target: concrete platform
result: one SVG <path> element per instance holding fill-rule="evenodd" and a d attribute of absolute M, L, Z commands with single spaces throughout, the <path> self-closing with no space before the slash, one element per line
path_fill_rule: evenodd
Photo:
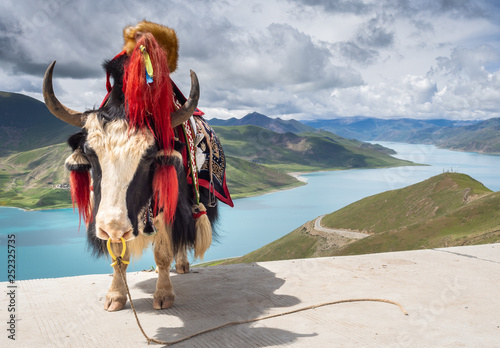
<path fill-rule="evenodd" d="M 145 331 L 154 338 L 169 341 L 231 321 L 242 320 L 335 300 L 362 298 L 381 298 L 399 302 L 410 313 L 406 317 L 396 305 L 374 302 L 360 302 L 337 304 L 248 324 L 230 327 L 206 334 L 176 345 L 180 347 L 270 347 L 279 346 L 302 347 L 500 347 L 500 244 L 341 257 L 260 263 L 256 264 L 199 268 L 186 275 L 172 275 L 176 296 L 174 307 L 168 310 L 156 311 L 152 309 L 152 298 L 157 274 L 142 272 L 128 274 L 130 288 Z M 129 304 L 121 312 L 109 313 L 103 310 L 104 299 L 112 277 L 106 275 L 91 275 L 77 277 L 21 281 L 16 282 L 16 342 L 9 340 L 7 327 L 9 296 L 1 296 L 0 313 L 2 324 L 0 347 L 144 347 L 148 345 L 138 328 Z M 6 295 L 9 284 L 3 282 L 0 287 Z"/>

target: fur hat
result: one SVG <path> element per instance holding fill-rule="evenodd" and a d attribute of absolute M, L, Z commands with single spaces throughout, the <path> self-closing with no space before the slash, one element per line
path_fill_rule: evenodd
<path fill-rule="evenodd" d="M 135 26 L 128 26 L 123 29 L 124 41 L 124 45 L 123 50 L 129 55 L 131 54 L 135 47 L 139 34 L 151 33 L 155 39 L 167 55 L 168 66 L 171 73 L 175 71 L 177 67 L 178 55 L 178 47 L 179 49 L 178 40 L 175 31 L 172 29 L 162 25 L 143 20 Z"/>

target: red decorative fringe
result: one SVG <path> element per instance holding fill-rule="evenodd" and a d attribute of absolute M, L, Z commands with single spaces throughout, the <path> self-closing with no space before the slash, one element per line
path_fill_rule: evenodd
<path fill-rule="evenodd" d="M 166 54 L 162 49 L 154 38 L 152 34 L 146 33 L 138 40 L 134 49 L 125 67 L 123 83 L 123 90 L 125 97 L 127 116 L 132 129 L 140 129 L 146 126 L 152 131 L 160 145 L 168 153 L 173 146 L 174 133 L 171 124 L 170 112 L 174 111 L 173 98 L 173 91 L 169 76 L 169 71 Z M 140 49 L 141 44 L 145 47 L 149 55 L 153 68 L 153 83 L 147 84 L 143 55 Z"/>
<path fill-rule="evenodd" d="M 177 173 L 174 166 L 168 165 L 157 166 L 157 169 L 153 179 L 154 201 L 154 211 L 156 216 L 162 208 L 164 215 L 164 222 L 167 224 L 172 224 L 176 209 L 178 197 L 178 184 Z"/>
<path fill-rule="evenodd" d="M 91 183 L 91 179 L 89 171 L 71 171 L 70 176 L 71 196 L 73 204 L 73 209 L 77 204 L 80 218 L 84 220 L 86 224 L 92 221 L 93 217 L 91 203 L 90 199 Z"/>

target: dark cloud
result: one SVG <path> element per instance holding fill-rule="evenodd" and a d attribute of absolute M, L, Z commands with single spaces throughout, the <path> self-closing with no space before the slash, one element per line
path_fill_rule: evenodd
<path fill-rule="evenodd" d="M 378 51 L 371 49 L 367 48 L 363 48 L 351 41 L 344 41 L 333 44 L 332 47 L 339 55 L 343 57 L 349 61 L 352 61 L 365 66 L 375 63 L 379 59 L 380 55 Z"/>
<path fill-rule="evenodd" d="M 394 38 L 395 34 L 386 27 L 387 22 L 392 22 L 392 20 L 388 20 L 386 16 L 378 16 L 371 19 L 360 27 L 356 36 L 357 42 L 361 44 L 369 47 L 380 48 L 384 48 L 392 46 L 394 42 Z"/>
<path fill-rule="evenodd" d="M 342 13 L 365 14 L 370 12 L 375 8 L 374 4 L 369 4 L 364 1 L 360 0 L 287 0 L 291 3 L 301 6 L 308 6 L 319 7 L 328 12 Z"/>
<path fill-rule="evenodd" d="M 498 9 L 500 6 L 495 0 L 490 1 L 484 0 L 406 0 L 399 1 L 387 0 L 374 0 L 370 2 L 358 0 L 287 0 L 291 3 L 300 6 L 316 7 L 328 12 L 335 13 L 349 13 L 359 15 L 388 12 L 400 16 L 411 18 L 421 13 L 433 16 L 439 16 L 445 14 L 455 17 L 466 18 L 489 17 L 498 17 L 498 13 L 494 15 L 492 9 Z"/>
<path fill-rule="evenodd" d="M 454 17 L 467 18 L 488 17 L 487 7 L 489 6 L 487 1 L 465 0 L 421 0 L 419 1 L 398 1 L 385 4 L 386 9 L 392 7 L 400 15 L 411 18 L 420 13 L 424 13 L 431 16 L 439 16 L 445 14 Z"/>

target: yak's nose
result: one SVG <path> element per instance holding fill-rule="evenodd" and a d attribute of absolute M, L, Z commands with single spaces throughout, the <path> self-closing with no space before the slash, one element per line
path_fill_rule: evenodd
<path fill-rule="evenodd" d="M 105 240 L 111 239 L 112 242 L 116 242 L 117 243 L 121 241 L 120 237 L 122 237 L 127 241 L 128 241 L 134 238 L 133 232 L 132 229 L 126 230 L 126 231 L 119 229 L 121 230 L 116 230 L 108 228 L 106 229 L 98 228 L 97 232 L 96 234 L 98 238 Z"/>
<path fill-rule="evenodd" d="M 111 239 L 112 242 L 120 242 L 120 238 L 123 237 L 126 241 L 130 240 L 134 238 L 132 225 L 126 215 L 119 210 L 111 210 L 103 213 L 99 212 L 96 217 L 96 236 L 101 239 L 106 240 Z"/>

